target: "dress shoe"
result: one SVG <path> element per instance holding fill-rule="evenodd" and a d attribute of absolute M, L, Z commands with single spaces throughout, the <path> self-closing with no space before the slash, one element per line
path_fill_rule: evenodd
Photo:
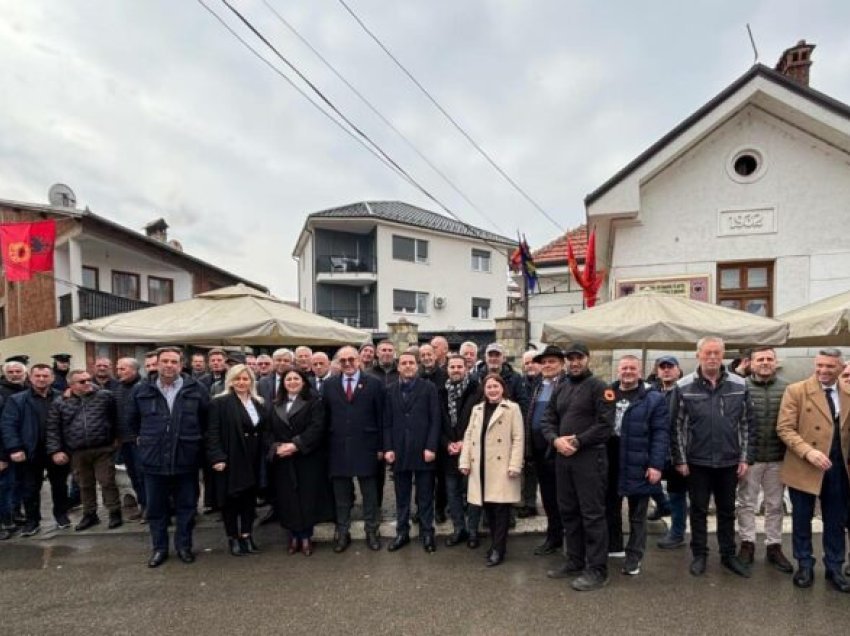
<path fill-rule="evenodd" d="M 813 567 L 800 566 L 792 578 L 793 586 L 800 588 L 808 588 L 812 586 L 814 581 Z"/>
<path fill-rule="evenodd" d="M 247 538 L 243 537 L 239 537 L 238 542 L 244 554 L 248 555 L 252 554 L 250 548 Z"/>
<path fill-rule="evenodd" d="M 409 535 L 405 534 L 398 534 L 388 546 L 388 551 L 393 552 L 398 550 L 408 544 L 410 541 Z"/>
<path fill-rule="evenodd" d="M 177 550 L 177 555 L 180 560 L 184 563 L 189 564 L 194 563 L 196 557 L 192 550 L 188 548 L 184 548 Z"/>
<path fill-rule="evenodd" d="M 502 553 L 497 550 L 491 550 L 486 563 L 486 567 L 494 567 L 499 565 L 503 562 L 505 557 L 503 553 Z"/>
<path fill-rule="evenodd" d="M 108 529 L 115 529 L 123 525 L 123 521 L 122 514 L 120 510 L 116 512 L 112 512 L 109 514 Z"/>
<path fill-rule="evenodd" d="M 255 542 L 252 535 L 247 535 L 249 536 L 243 537 L 244 544 L 247 548 L 247 551 L 251 554 L 255 554 L 260 552 L 259 548 Z"/>
<path fill-rule="evenodd" d="M 707 558 L 704 554 L 699 556 L 694 556 L 689 568 L 690 574 L 694 576 L 701 576 L 705 573 L 707 565 Z"/>
<path fill-rule="evenodd" d="M 464 542 L 468 540 L 469 534 L 465 529 L 458 531 L 454 532 L 453 534 L 446 538 L 445 543 L 446 547 L 453 547 Z"/>
<path fill-rule="evenodd" d="M 66 513 L 62 513 L 55 516 L 56 524 L 58 529 L 67 529 L 71 527 L 71 521 Z"/>
<path fill-rule="evenodd" d="M 245 556 L 246 554 L 244 550 L 240 541 L 236 538 L 228 538 L 228 543 L 229 551 L 232 556 Z"/>
<path fill-rule="evenodd" d="M 667 534 L 659 540 L 656 544 L 658 548 L 667 550 L 672 549 L 680 548 L 685 546 L 685 542 L 683 537 L 678 537 Z"/>
<path fill-rule="evenodd" d="M 346 532 L 341 532 L 336 535 L 333 550 L 336 553 L 341 553 L 345 551 L 349 546 L 351 542 L 351 538 L 350 533 Z"/>
<path fill-rule="evenodd" d="M 738 555 L 738 560 L 743 564 L 748 566 L 753 564 L 754 560 L 755 545 L 754 542 L 746 541 L 742 541 L 739 548 Z"/>
<path fill-rule="evenodd" d="M 562 542 L 553 541 L 547 538 L 543 543 L 534 548 L 533 554 L 539 556 L 553 554 L 561 550 L 563 546 Z"/>
<path fill-rule="evenodd" d="M 725 556 L 721 558 L 721 562 L 722 566 L 741 577 L 750 578 L 751 574 L 749 567 L 745 564 L 736 556 L 732 555 L 733 556 Z"/>
<path fill-rule="evenodd" d="M 83 531 L 94 526 L 99 524 L 100 520 L 96 513 L 90 513 L 84 515 L 80 521 L 75 527 L 75 531 Z"/>
<path fill-rule="evenodd" d="M 577 591 L 593 591 L 601 588 L 605 586 L 609 583 L 609 578 L 606 572 L 595 570 L 588 570 L 571 582 L 570 586 Z"/>
<path fill-rule="evenodd" d="M 477 532 L 471 532 L 467 541 L 467 547 L 471 549 L 477 549 L 480 545 L 480 541 L 479 536 Z"/>
<path fill-rule="evenodd" d="M 301 551 L 303 555 L 308 557 L 312 555 L 314 550 L 314 547 L 311 539 L 308 538 L 301 541 Z"/>
<path fill-rule="evenodd" d="M 826 575 L 826 579 L 829 585 L 835 590 L 844 593 L 850 593 L 850 582 L 837 570 L 835 571 L 827 571 Z"/>
<path fill-rule="evenodd" d="M 289 541 L 288 547 L 287 551 L 289 555 L 293 555 L 297 553 L 300 549 L 300 544 L 298 539 L 292 536 Z"/>
<path fill-rule="evenodd" d="M 435 519 L 436 523 L 440 523 L 441 524 L 446 522 L 447 520 L 447 516 L 445 510 L 440 510 L 438 509 L 435 513 Z"/>
<path fill-rule="evenodd" d="M 768 563 L 772 564 L 776 569 L 784 573 L 793 573 L 793 567 L 783 553 L 780 544 L 771 544 L 767 546 L 766 559 Z"/>
<path fill-rule="evenodd" d="M 436 550 L 436 545 L 435 538 L 433 534 L 430 533 L 423 536 L 422 540 L 423 546 L 424 551 L 428 553 L 434 553 Z"/>
<path fill-rule="evenodd" d="M 164 563 L 168 558 L 168 552 L 163 550 L 155 550 L 151 555 L 147 564 L 149 568 L 154 568 L 158 567 Z"/>
<path fill-rule="evenodd" d="M 369 549 L 373 551 L 378 551 L 382 549 L 382 545 L 381 543 L 379 534 L 376 532 L 366 532 L 366 544 Z"/>
<path fill-rule="evenodd" d="M 584 571 L 584 567 L 581 565 L 571 563 L 567 560 L 560 568 L 548 570 L 546 574 L 548 578 L 555 579 L 571 578 L 580 575 Z"/>

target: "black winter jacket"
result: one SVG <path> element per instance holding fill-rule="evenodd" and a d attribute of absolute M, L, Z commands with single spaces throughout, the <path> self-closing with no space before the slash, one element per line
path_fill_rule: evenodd
<path fill-rule="evenodd" d="M 543 435 L 551 445 L 557 437 L 575 435 L 580 445 L 579 450 L 604 446 L 613 431 L 615 414 L 614 393 L 603 380 L 595 377 L 589 370 L 577 377 L 568 375 L 556 387 L 546 409 L 541 426 Z"/>
<path fill-rule="evenodd" d="M 114 444 L 118 436 L 117 415 L 115 399 L 111 392 L 104 390 L 95 390 L 89 394 L 58 399 L 51 404 L 48 412 L 46 428 L 46 450 L 49 455 L 59 452 L 70 452 L 87 449 L 104 447 Z"/>

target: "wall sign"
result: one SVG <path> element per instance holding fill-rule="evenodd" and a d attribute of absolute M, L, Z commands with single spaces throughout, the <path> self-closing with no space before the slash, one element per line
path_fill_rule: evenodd
<path fill-rule="evenodd" d="M 718 213 L 718 236 L 730 236 L 777 233 L 776 215 L 776 209 L 772 207 L 763 207 L 765 208 L 721 210 Z"/>
<path fill-rule="evenodd" d="M 710 279 L 708 275 L 697 275 L 693 276 L 687 276 L 651 279 L 630 279 L 617 281 L 615 289 L 617 298 L 630 295 L 636 292 L 646 291 L 667 294 L 707 302 L 709 301 L 709 285 Z"/>

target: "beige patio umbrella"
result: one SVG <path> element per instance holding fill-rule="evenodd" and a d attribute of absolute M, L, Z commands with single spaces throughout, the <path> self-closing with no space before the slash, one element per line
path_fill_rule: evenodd
<path fill-rule="evenodd" d="M 821 300 L 783 314 L 777 318 L 788 323 L 789 327 L 789 336 L 785 346 L 850 346 L 850 292 L 845 292 Z"/>
<path fill-rule="evenodd" d="M 75 323 L 68 327 L 75 337 L 85 341 L 123 343 L 169 343 L 230 346 L 253 345 L 327 345 L 360 344 L 371 338 L 369 333 L 294 307 L 273 296 L 240 284 L 200 294 L 192 299 Z"/>
<path fill-rule="evenodd" d="M 708 303 L 670 295 L 647 292 L 638 292 L 554 321 L 544 323 L 542 338 L 545 343 L 563 344 L 582 342 L 593 348 L 684 350 L 693 348 L 701 336 L 712 335 L 722 337 L 728 348 L 761 344 L 768 345 L 782 345 L 787 338 L 788 328 L 784 322 Z"/>

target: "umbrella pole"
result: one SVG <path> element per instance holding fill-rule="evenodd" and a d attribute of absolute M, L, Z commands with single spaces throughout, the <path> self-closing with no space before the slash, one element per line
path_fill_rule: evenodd
<path fill-rule="evenodd" d="M 642 377 L 646 377 L 647 352 L 647 350 L 645 343 L 642 348 L 641 367 Z"/>

